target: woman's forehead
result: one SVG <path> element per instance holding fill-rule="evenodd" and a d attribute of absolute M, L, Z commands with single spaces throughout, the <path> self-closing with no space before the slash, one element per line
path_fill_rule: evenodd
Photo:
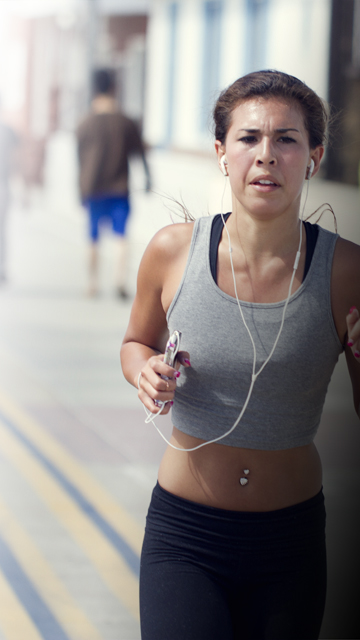
<path fill-rule="evenodd" d="M 304 118 L 300 107 L 293 101 L 289 101 L 279 98 L 267 98 L 260 97 L 248 99 L 243 101 L 233 110 L 231 123 L 230 127 L 241 128 L 251 128 L 249 127 L 260 128 L 269 127 L 282 128 L 293 127 L 304 133 L 305 127 Z"/>

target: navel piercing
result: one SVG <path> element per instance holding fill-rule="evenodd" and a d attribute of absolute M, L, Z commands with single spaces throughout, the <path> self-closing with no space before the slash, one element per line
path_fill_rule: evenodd
<path fill-rule="evenodd" d="M 245 486 L 249 481 L 247 477 L 241 477 L 239 481 L 241 486 Z M 250 471 L 249 469 L 244 469 L 243 472 L 245 476 L 249 475 Z"/>

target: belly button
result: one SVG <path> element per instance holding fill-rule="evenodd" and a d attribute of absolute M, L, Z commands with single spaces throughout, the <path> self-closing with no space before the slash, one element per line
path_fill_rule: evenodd
<path fill-rule="evenodd" d="M 244 486 L 248 484 L 249 480 L 247 477 L 241 477 L 239 481 L 241 486 Z M 249 475 L 250 471 L 249 469 L 244 469 L 243 472 L 245 476 Z"/>

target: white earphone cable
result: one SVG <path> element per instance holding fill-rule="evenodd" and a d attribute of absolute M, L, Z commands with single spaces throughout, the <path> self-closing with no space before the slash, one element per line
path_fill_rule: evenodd
<path fill-rule="evenodd" d="M 248 393 L 243 406 L 237 418 L 229 430 L 220 436 L 216 438 L 204 442 L 192 448 L 187 449 L 176 446 L 170 443 L 155 423 L 155 419 L 161 412 L 166 403 L 163 403 L 156 414 L 153 414 L 144 407 L 146 415 L 145 424 L 152 422 L 154 426 L 160 435 L 167 444 L 174 449 L 185 452 L 192 452 L 210 444 L 215 443 L 223 439 L 232 433 L 239 423 L 243 416 L 250 400 L 256 379 L 266 366 L 272 357 L 277 345 L 283 329 L 287 307 L 290 300 L 294 279 L 301 255 L 303 218 L 304 212 L 308 196 L 309 186 L 308 180 L 305 198 L 300 217 L 300 235 L 298 248 L 293 266 L 293 270 L 289 286 L 287 298 L 285 302 L 279 330 L 270 353 L 256 373 L 256 362 L 257 358 L 256 347 L 254 340 L 245 319 L 237 291 L 235 272 L 232 257 L 232 250 L 230 236 L 223 213 L 223 203 L 226 187 L 226 180 L 224 186 L 221 201 L 221 216 L 224 227 L 227 234 L 229 246 L 229 255 L 233 280 L 235 296 L 242 320 L 251 341 L 253 352 L 252 374 Z M 138 381 L 140 381 L 140 373 Z"/>

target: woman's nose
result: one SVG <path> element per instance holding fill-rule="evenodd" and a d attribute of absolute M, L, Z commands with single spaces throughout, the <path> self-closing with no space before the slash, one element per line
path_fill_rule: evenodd
<path fill-rule="evenodd" d="M 256 161 L 258 165 L 268 164 L 271 165 L 276 165 L 276 158 L 271 142 L 268 138 L 264 138 L 259 146 L 257 157 Z"/>

